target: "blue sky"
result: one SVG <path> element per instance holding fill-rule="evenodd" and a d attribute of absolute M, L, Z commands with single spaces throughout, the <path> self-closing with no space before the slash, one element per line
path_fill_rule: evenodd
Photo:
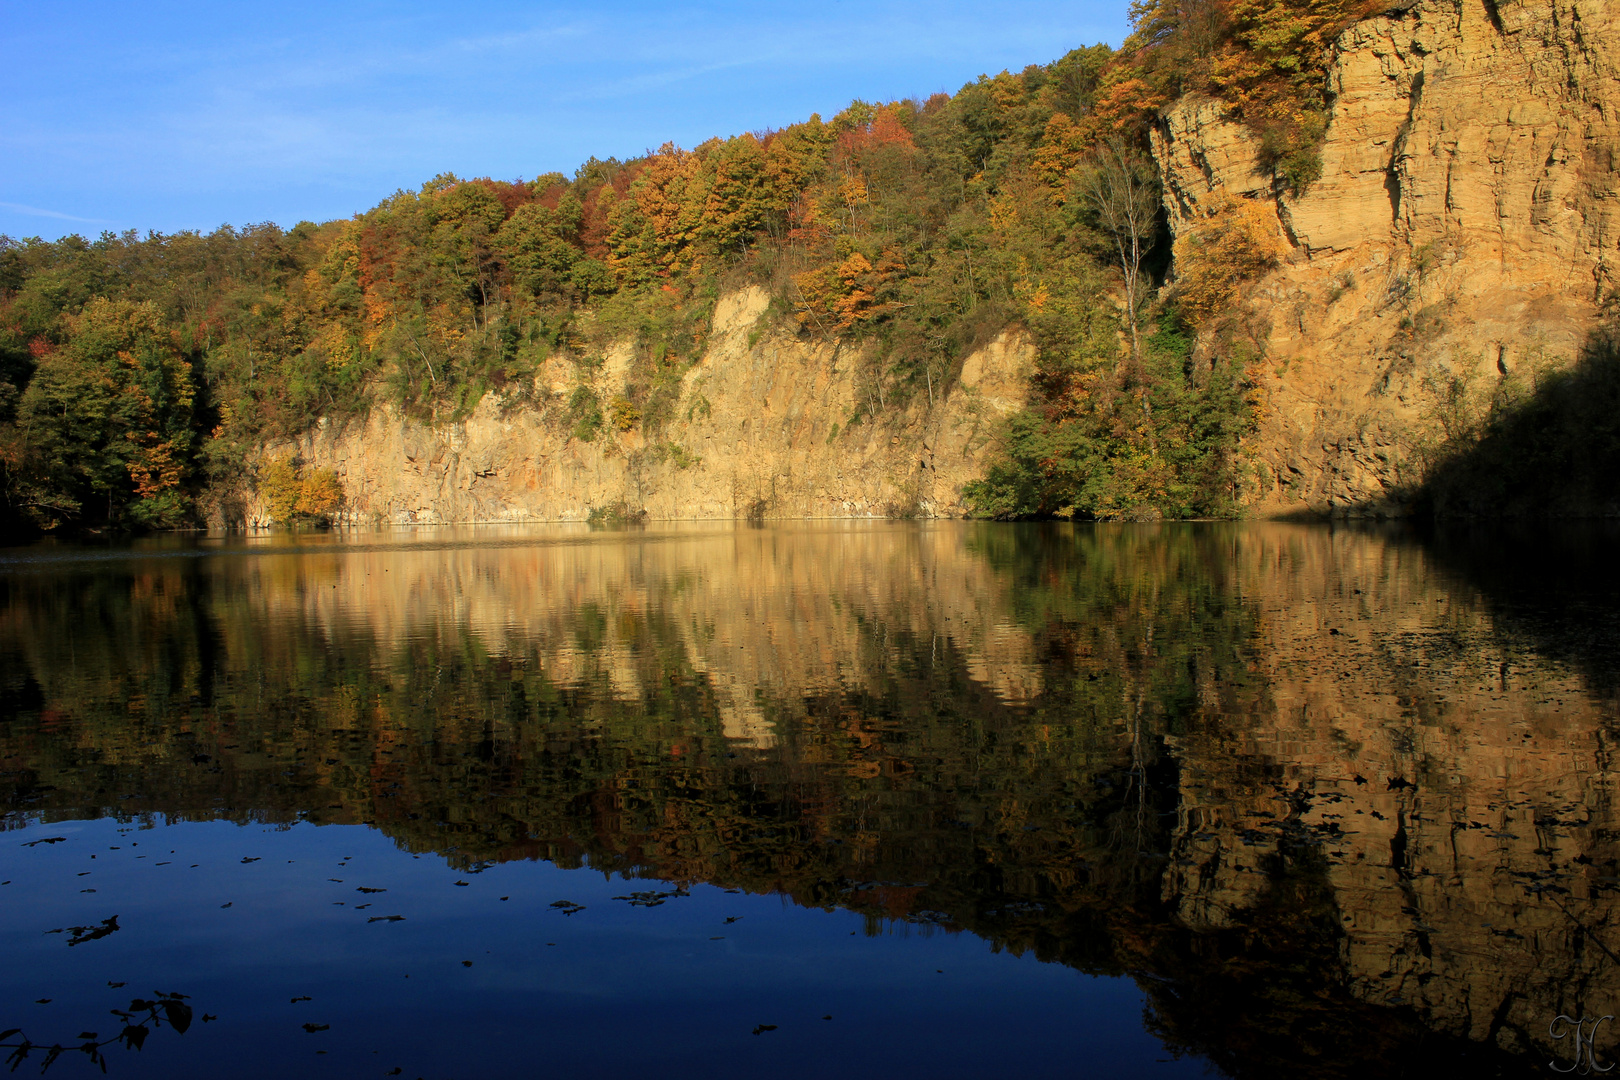
<path fill-rule="evenodd" d="M 0 36 L 7 56 L 0 81 L 0 232 L 16 237 L 148 228 L 166 232 L 265 221 L 329 220 L 366 209 L 400 187 L 413 188 L 440 172 L 510 179 L 573 169 L 589 155 L 629 157 L 669 140 L 690 147 L 708 137 L 786 125 L 818 111 L 829 117 L 854 98 L 881 100 L 955 90 L 978 75 L 1050 61 L 1076 46 L 1123 39 L 1126 0 L 1087 0 L 984 3 L 831 0 L 815 3 L 616 4 L 487 2 L 476 5 L 433 3 L 197 3 L 0 0 Z"/>

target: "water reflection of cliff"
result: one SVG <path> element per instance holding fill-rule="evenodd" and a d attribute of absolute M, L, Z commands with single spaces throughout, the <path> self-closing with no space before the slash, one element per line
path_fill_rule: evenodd
<path fill-rule="evenodd" d="M 1476 565 L 1394 536 L 1279 526 L 1089 529 L 930 525 L 583 535 L 501 546 L 461 544 L 143 559 L 0 576 L 0 784 L 9 810 L 36 817 L 143 813 L 374 822 L 413 850 L 437 850 L 460 862 L 536 856 L 787 893 L 804 903 L 856 906 L 874 920 L 969 929 L 1000 945 L 1092 970 L 1136 973 L 1156 1001 L 1153 1022 L 1171 1043 L 1207 1053 L 1233 1073 L 1365 1073 L 1372 1063 L 1473 1060 L 1487 1074 L 1543 1062 L 1553 1015 L 1609 1012 L 1620 989 L 1609 749 L 1616 729 L 1609 685 L 1592 674 L 1613 647 L 1601 625 L 1550 650 Z"/>

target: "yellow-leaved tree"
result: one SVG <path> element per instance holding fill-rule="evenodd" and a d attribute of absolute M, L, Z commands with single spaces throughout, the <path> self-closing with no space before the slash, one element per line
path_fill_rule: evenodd
<path fill-rule="evenodd" d="M 1235 197 L 1221 189 L 1207 201 L 1207 214 L 1184 229 L 1173 245 L 1177 274 L 1175 293 L 1180 312 L 1195 323 L 1203 323 L 1233 309 L 1243 283 L 1274 267 L 1288 247 L 1280 231 L 1275 212 L 1269 203 Z"/>
<path fill-rule="evenodd" d="M 329 523 L 342 507 L 345 496 L 341 480 L 334 470 L 310 467 L 296 457 L 284 457 L 273 460 L 263 467 L 258 478 L 258 489 L 272 520 L 278 524 Z"/>

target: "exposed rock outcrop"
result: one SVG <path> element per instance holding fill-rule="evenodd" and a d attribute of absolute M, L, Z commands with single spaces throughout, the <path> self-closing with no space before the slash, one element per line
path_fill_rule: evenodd
<path fill-rule="evenodd" d="M 268 455 L 297 454 L 313 466 L 336 470 L 347 494 L 346 519 L 358 523 L 582 520 L 603 509 L 664 520 L 763 517 L 961 516 L 961 485 L 978 476 L 998 417 L 1022 405 L 1034 349 L 1010 332 L 968 355 L 948 387 L 923 388 L 903 403 L 873 400 L 859 419 L 869 387 L 872 357 L 837 345 L 804 341 L 778 329 L 767 315 L 768 295 L 752 286 L 719 300 L 706 353 L 684 373 L 672 418 L 649 436 L 644 423 L 619 428 L 611 414 L 591 440 L 577 436 L 566 406 L 576 388 L 588 387 L 605 406 L 623 394 L 632 366 L 631 349 L 617 349 L 595 368 L 555 357 L 539 377 L 542 402 L 506 410 L 489 394 L 467 419 L 431 426 L 383 407 L 350 426 L 323 423 L 295 444 L 269 448 Z M 217 524 L 268 525 L 270 516 L 261 501 L 249 495 L 221 514 Z"/>
<path fill-rule="evenodd" d="M 1184 229 L 1220 190 L 1270 203 L 1293 252 L 1284 265 L 1254 285 L 1242 322 L 1265 359 L 1258 373 L 1266 402 L 1251 453 L 1257 471 L 1248 497 L 1258 511 L 1398 512 L 1422 471 L 1424 449 L 1440 434 L 1439 413 L 1482 396 L 1501 378 L 1530 378 L 1538 367 L 1566 364 L 1578 353 L 1617 265 L 1614 207 L 1619 189 L 1615 108 L 1620 104 L 1620 12 L 1605 0 L 1424 0 L 1404 11 L 1364 21 L 1341 36 L 1329 74 L 1332 110 L 1319 179 L 1297 198 L 1257 166 L 1258 145 L 1216 102 L 1191 96 L 1173 107 L 1154 136 L 1173 229 Z"/>

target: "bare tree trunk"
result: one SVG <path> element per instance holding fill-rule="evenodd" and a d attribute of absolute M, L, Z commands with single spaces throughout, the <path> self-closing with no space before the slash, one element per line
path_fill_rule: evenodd
<path fill-rule="evenodd" d="M 1099 148 L 1092 168 L 1085 182 L 1084 195 L 1100 226 L 1114 238 L 1124 284 L 1126 314 L 1131 346 L 1130 375 L 1133 380 L 1141 376 L 1140 310 L 1142 261 L 1152 244 L 1160 206 L 1160 191 L 1156 168 L 1137 150 L 1118 138 L 1110 138 Z"/>

